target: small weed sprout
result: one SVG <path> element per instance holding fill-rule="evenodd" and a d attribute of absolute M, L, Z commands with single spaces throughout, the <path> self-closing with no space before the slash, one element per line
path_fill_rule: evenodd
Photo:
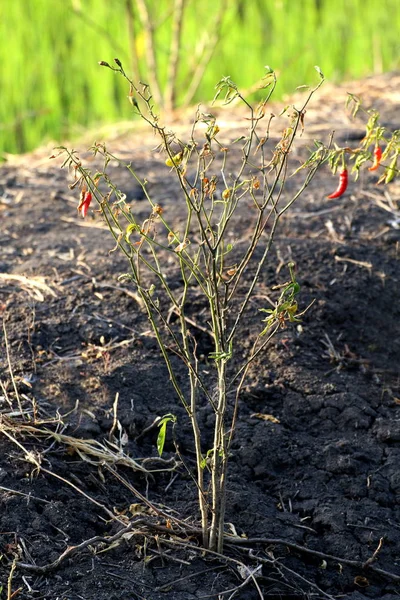
<path fill-rule="evenodd" d="M 227 147 L 219 140 L 220 128 L 215 117 L 197 110 L 189 139 L 182 140 L 162 126 L 155 111 L 149 85 L 135 83 L 127 76 L 120 61 L 115 59 L 115 67 L 105 62 L 99 63 L 123 76 L 129 85 L 128 98 L 133 108 L 159 138 L 159 150 L 164 153 L 165 169 L 174 173 L 180 192 L 175 202 L 181 203 L 185 217 L 179 226 L 168 219 L 168 211 L 158 204 L 131 164 L 123 161 L 109 151 L 102 142 L 92 146 L 93 155 L 102 157 L 104 168 L 93 174 L 84 166 L 75 152 L 64 147 L 58 149 L 65 159 L 63 164 L 75 173 L 73 186 L 81 190 L 80 211 L 85 215 L 90 201 L 95 199 L 117 247 L 126 258 L 131 270 L 125 277 L 131 282 L 150 323 L 169 373 L 171 383 L 191 422 L 196 460 L 196 481 L 204 547 L 221 553 L 223 549 L 227 470 L 238 410 L 239 396 L 250 365 L 263 351 L 276 332 L 288 322 L 296 323 L 300 317 L 297 300 L 300 287 L 296 279 L 294 264 L 289 263 L 290 280 L 281 286 L 282 291 L 274 308 L 261 309 L 267 314 L 264 322 L 251 302 L 267 262 L 280 219 L 293 205 L 310 183 L 321 164 L 328 161 L 334 173 L 343 163 L 348 149 L 330 148 L 316 141 L 316 149 L 296 172 L 304 168 L 305 175 L 294 192 L 286 185 L 290 171 L 291 153 L 296 138 L 303 131 L 306 107 L 325 79 L 318 67 L 319 81 L 309 90 L 301 107 L 287 110 L 289 121 L 277 143 L 270 139 L 270 126 L 274 115 L 267 112 L 268 104 L 276 85 L 275 72 L 267 66 L 263 82 L 264 98 L 254 110 L 229 77 L 224 77 L 217 85 L 215 98 L 222 97 L 225 105 L 234 101 L 242 103 L 248 111 L 247 132 Z M 126 168 L 143 191 L 149 209 L 147 218 L 141 223 L 126 201 L 126 196 L 110 179 L 107 168 L 111 160 Z M 245 357 L 238 340 L 239 326 L 250 313 L 254 319 L 260 316 L 260 329 Z M 204 433 L 199 422 L 199 408 L 207 405 L 214 415 L 212 448 L 204 447 Z M 162 455 L 168 425 L 175 426 L 175 416 L 169 413 L 159 421 L 158 452 Z M 252 223 L 245 242 L 235 243 L 235 229 L 244 215 L 243 206 Z M 190 317 L 190 308 L 193 302 L 203 303 L 206 315 L 199 324 Z M 200 330 L 211 339 L 212 350 L 205 358 L 200 350 L 197 334 Z M 398 148 L 397 138 L 385 154 L 391 160 L 384 177 L 390 179 Z M 351 153 L 357 174 L 360 161 L 374 160 L 366 145 L 360 153 Z M 378 144 L 384 133 L 370 122 L 368 141 Z M 239 146 L 242 157 L 232 173 L 228 154 Z M 176 356 L 183 363 L 187 374 L 187 383 L 182 383 L 176 373 Z M 172 264 L 179 270 L 179 285 L 166 274 Z M 100 181 L 109 191 L 100 191 Z"/>

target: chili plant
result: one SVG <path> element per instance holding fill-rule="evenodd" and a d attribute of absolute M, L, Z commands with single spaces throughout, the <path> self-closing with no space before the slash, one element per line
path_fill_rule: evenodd
<path fill-rule="evenodd" d="M 353 117 L 360 111 L 367 117 L 365 128 L 365 135 L 356 148 L 334 146 L 328 153 L 326 158 L 334 175 L 340 168 L 338 188 L 327 198 L 334 199 L 342 197 L 348 188 L 349 172 L 348 163 L 352 163 L 351 170 L 355 181 L 358 180 L 361 168 L 372 160 L 372 164 L 367 171 L 379 173 L 378 183 L 390 184 L 399 173 L 397 165 L 400 152 L 400 129 L 391 131 L 379 124 L 380 114 L 374 109 L 365 109 L 360 98 L 353 94 L 348 93 L 346 104 L 351 110 Z M 312 166 L 319 157 L 315 152 L 301 168 L 305 166 Z M 369 150 L 373 145 L 373 151 Z"/>
<path fill-rule="evenodd" d="M 220 129 L 215 116 L 197 110 L 190 136 L 183 141 L 163 126 L 154 110 L 151 92 L 146 84 L 137 84 L 126 74 L 120 61 L 115 59 L 115 66 L 100 62 L 126 79 L 129 87 L 128 97 L 133 108 L 157 135 L 166 171 L 172 171 L 181 192 L 176 201 L 181 203 L 185 215 L 183 223 L 177 224 L 168 218 L 168 210 L 157 203 L 132 165 L 121 160 L 99 142 L 92 147 L 93 154 L 101 158 L 103 166 L 94 174 L 84 166 L 75 152 L 64 147 L 59 149 L 76 178 L 72 186 L 81 190 L 80 212 L 85 216 L 89 203 L 88 198 L 95 200 L 117 247 L 126 258 L 131 270 L 124 277 L 132 283 L 149 320 L 167 368 L 172 385 L 191 422 L 196 459 L 196 482 L 204 548 L 223 551 L 227 469 L 238 409 L 239 396 L 250 365 L 265 348 L 278 329 L 299 319 L 297 297 L 299 289 L 293 264 L 289 264 L 290 280 L 282 285 L 283 291 L 274 309 L 264 309 L 268 314 L 263 326 L 261 316 L 251 302 L 268 260 L 279 222 L 310 183 L 320 165 L 327 157 L 328 150 L 320 144 L 309 168 L 294 192 L 288 191 L 286 185 L 294 142 L 303 129 L 306 106 L 325 79 L 318 68 L 319 79 L 314 88 L 310 88 L 302 105 L 286 112 L 289 120 L 277 143 L 270 140 L 270 126 L 274 115 L 267 112 L 268 104 L 276 85 L 275 73 L 268 67 L 263 80 L 264 99 L 256 108 L 252 107 L 229 77 L 224 78 L 216 85 L 216 97 L 222 97 L 225 105 L 235 101 L 243 104 L 248 112 L 247 132 L 228 146 L 220 141 Z M 144 221 L 138 219 L 123 193 L 109 177 L 108 166 L 111 160 L 125 167 L 140 186 L 148 203 L 148 215 Z M 211 340 L 212 351 L 204 358 L 199 350 L 195 324 L 189 315 L 190 304 L 200 296 L 206 307 L 206 317 L 201 328 Z M 260 329 L 245 357 L 238 343 L 239 327 L 249 313 L 260 318 Z M 209 405 L 214 420 L 212 448 L 204 446 L 205 433 L 199 423 L 199 406 Z M 235 229 L 243 214 L 242 206 L 252 222 L 247 241 L 235 244 Z M 173 415 L 166 415 L 159 427 L 158 450 L 162 453 L 168 421 L 175 422 Z M 187 374 L 187 388 L 176 375 L 176 356 L 183 363 Z M 166 273 L 171 263 L 178 268 L 180 283 L 172 285 Z M 230 158 L 237 146 L 240 150 L 238 161 L 231 167 Z M 244 273 L 251 281 L 244 286 Z"/>

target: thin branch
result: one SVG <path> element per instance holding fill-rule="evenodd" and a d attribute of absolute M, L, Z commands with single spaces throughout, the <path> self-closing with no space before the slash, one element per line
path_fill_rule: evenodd
<path fill-rule="evenodd" d="M 38 459 L 33 452 L 28 451 L 21 443 L 6 430 L 4 426 L 0 423 L 0 431 L 22 450 L 25 456 L 25 460 L 35 466 L 38 471 L 41 471 L 65 483 L 82 495 L 88 500 L 100 508 L 113 520 L 120 522 L 120 519 L 104 505 L 87 494 L 70 481 L 51 471 L 43 467 Z"/>
<path fill-rule="evenodd" d="M 321 595 L 329 600 L 337 600 L 333 596 L 324 591 L 316 584 L 310 581 L 303 576 L 285 565 L 280 561 L 276 560 L 274 565 L 279 565 L 280 568 L 289 573 L 300 580 L 305 583 L 312 588 L 314 588 Z M 258 559 L 263 562 L 263 558 Z"/>
<path fill-rule="evenodd" d="M 241 546 L 263 544 L 264 545 L 284 545 L 301 553 L 306 554 L 327 560 L 330 560 L 353 567 L 371 571 L 376 574 L 392 580 L 393 581 L 400 582 L 400 575 L 387 571 L 375 566 L 367 561 L 365 562 L 357 560 L 348 559 L 334 555 L 329 554 L 307 548 L 295 543 L 279 538 L 248 538 L 232 537 L 226 536 L 226 544 L 228 545 Z"/>
<path fill-rule="evenodd" d="M 22 418 L 25 419 L 25 418 L 18 390 L 14 376 L 12 366 L 9 347 L 7 331 L 4 318 L 3 321 L 3 330 L 6 349 L 6 353 L 8 366 L 11 379 L 16 397 L 19 410 Z"/>
<path fill-rule="evenodd" d="M 242 568 L 244 572 L 248 573 L 252 580 L 255 585 L 258 594 L 261 600 L 264 600 L 264 597 L 254 576 L 254 572 L 246 565 L 243 562 L 220 553 L 212 550 L 203 548 L 190 543 L 184 542 L 174 539 L 162 539 L 163 543 L 173 546 L 175 546 L 183 548 L 203 554 L 206 554 L 218 559 L 226 563 L 231 563 Z"/>
<path fill-rule="evenodd" d="M 133 0 L 126 0 L 125 5 L 127 20 L 128 33 L 130 49 L 130 54 L 132 69 L 133 74 L 134 72 L 134 77 L 138 80 L 142 80 L 140 69 L 139 59 L 138 54 L 136 42 L 135 25 L 135 16 L 133 4 Z"/>
<path fill-rule="evenodd" d="M 145 519 L 139 519 L 132 522 L 127 526 L 118 531 L 115 535 L 110 537 L 96 536 L 86 540 L 75 546 L 70 546 L 56 559 L 52 562 L 42 566 L 38 566 L 34 564 L 19 562 L 16 563 L 19 568 L 39 574 L 46 574 L 59 568 L 66 559 L 70 558 L 86 548 L 90 546 L 98 547 L 101 544 L 105 544 L 109 545 L 121 539 L 125 535 L 133 530 L 133 528 L 145 523 L 146 523 Z"/>
<path fill-rule="evenodd" d="M 136 0 L 140 18 L 144 32 L 146 45 L 146 58 L 148 67 L 147 74 L 155 101 L 161 107 L 163 103 L 163 98 L 160 84 L 158 76 L 158 70 L 155 47 L 154 25 L 152 21 L 148 7 L 145 0 Z"/>
<path fill-rule="evenodd" d="M 170 54 L 167 77 L 167 80 L 164 94 L 165 102 L 165 107 L 167 111 L 171 111 L 175 108 L 176 96 L 177 77 L 179 66 L 179 58 L 181 46 L 181 38 L 183 17 L 186 0 L 175 0 L 173 12 L 173 20 L 171 37 Z"/>
<path fill-rule="evenodd" d="M 205 48 L 201 57 L 197 62 L 194 72 L 191 72 L 191 77 L 189 86 L 183 100 L 182 105 L 185 107 L 191 104 L 204 76 L 204 74 L 211 59 L 221 38 L 221 26 L 226 10 L 227 0 L 222 0 L 220 7 L 213 24 L 210 25 L 209 29 L 212 33 Z"/>
<path fill-rule="evenodd" d="M 109 29 L 101 25 L 93 20 L 89 15 L 87 10 L 83 10 L 76 7 L 76 3 L 72 3 L 72 6 L 68 6 L 69 2 L 67 6 L 71 12 L 72 12 L 94 31 L 99 35 L 106 39 L 110 47 L 114 49 L 121 57 L 127 58 L 127 53 L 125 48 L 117 43 L 115 36 L 111 35 Z"/>

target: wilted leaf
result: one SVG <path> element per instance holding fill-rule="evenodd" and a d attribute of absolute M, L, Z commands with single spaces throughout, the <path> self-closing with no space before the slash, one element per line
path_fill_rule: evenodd
<path fill-rule="evenodd" d="M 273 416 L 274 415 L 259 413 L 253 413 L 251 416 L 251 417 L 256 418 L 274 423 L 280 423 L 280 420 Z"/>
<path fill-rule="evenodd" d="M 354 584 L 360 587 L 364 588 L 369 586 L 369 580 L 366 578 L 362 576 L 356 576 L 354 579 Z"/>

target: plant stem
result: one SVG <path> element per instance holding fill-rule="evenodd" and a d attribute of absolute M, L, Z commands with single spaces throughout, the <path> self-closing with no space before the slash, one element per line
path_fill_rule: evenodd
<path fill-rule="evenodd" d="M 224 420 L 227 405 L 226 390 L 226 361 L 223 359 L 217 363 L 218 373 L 218 401 L 215 420 L 212 467 L 212 518 L 210 532 L 210 539 L 209 548 L 222 553 L 223 547 L 224 519 L 225 513 L 226 487 L 226 468 L 227 464 L 226 443 Z"/>
<path fill-rule="evenodd" d="M 141 22 L 145 36 L 146 44 L 146 58 L 148 65 L 148 75 L 154 97 L 157 104 L 161 107 L 163 99 L 160 85 L 158 77 L 158 70 L 156 57 L 154 33 L 154 25 L 152 21 L 148 7 L 145 0 L 136 0 Z"/>
<path fill-rule="evenodd" d="M 171 38 L 170 55 L 168 70 L 167 80 L 164 94 L 165 98 L 165 106 L 166 110 L 171 112 L 175 108 L 177 87 L 176 83 L 179 65 L 179 55 L 181 47 L 181 36 L 183 16 L 185 5 L 185 0 L 175 0 L 173 12 L 173 21 Z"/>
<path fill-rule="evenodd" d="M 208 548 L 208 507 L 205 495 L 204 484 L 204 478 L 203 457 L 201 447 L 201 434 L 197 419 L 198 369 L 195 352 L 191 352 L 189 346 L 187 325 L 184 310 L 187 303 L 188 281 L 184 263 L 181 259 L 180 264 L 182 277 L 184 282 L 184 286 L 178 310 L 180 321 L 182 342 L 184 353 L 188 363 L 188 373 L 190 384 L 190 417 L 193 433 L 196 458 L 197 480 L 199 505 L 201 516 L 202 534 L 204 547 Z M 194 359 L 194 365 L 192 365 L 191 354 Z"/>

